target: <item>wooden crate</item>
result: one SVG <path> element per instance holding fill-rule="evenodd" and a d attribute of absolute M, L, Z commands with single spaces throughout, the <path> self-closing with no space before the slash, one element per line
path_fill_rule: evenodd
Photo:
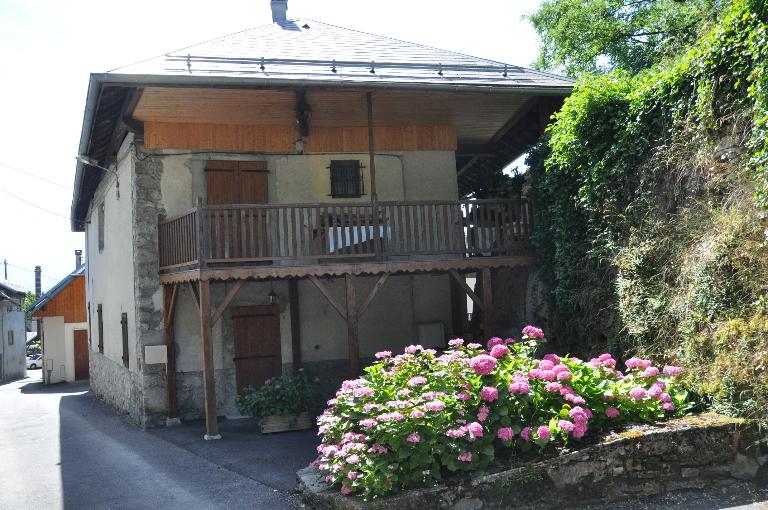
<path fill-rule="evenodd" d="M 296 415 L 273 415 L 260 419 L 261 432 L 264 434 L 289 431 L 305 430 L 313 428 L 314 424 L 312 419 L 309 413 L 305 412 Z"/>

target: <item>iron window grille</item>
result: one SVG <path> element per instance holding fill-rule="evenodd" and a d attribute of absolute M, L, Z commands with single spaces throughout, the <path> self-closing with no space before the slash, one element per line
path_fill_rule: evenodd
<path fill-rule="evenodd" d="M 332 160 L 330 165 L 331 185 L 331 196 L 334 198 L 353 198 L 362 196 L 364 193 L 364 183 L 362 175 L 362 166 L 360 161 L 356 160 Z"/>

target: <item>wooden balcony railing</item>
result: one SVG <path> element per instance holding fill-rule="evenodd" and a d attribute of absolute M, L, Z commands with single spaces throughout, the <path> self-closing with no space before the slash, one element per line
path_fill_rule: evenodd
<path fill-rule="evenodd" d="M 199 206 L 177 217 L 160 221 L 159 229 L 160 268 L 164 270 L 191 265 L 242 264 L 283 260 L 314 260 L 329 262 L 340 259 L 422 255 L 452 255 L 460 257 L 509 255 L 518 252 L 527 245 L 532 228 L 532 213 L 529 201 L 524 200 L 485 200 L 398 202 L 379 202 L 376 213 L 370 203 L 325 204 L 287 204 Z"/>

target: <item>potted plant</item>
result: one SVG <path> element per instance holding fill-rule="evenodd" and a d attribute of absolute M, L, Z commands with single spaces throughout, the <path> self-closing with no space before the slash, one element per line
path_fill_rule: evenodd
<path fill-rule="evenodd" d="M 244 390 L 242 394 L 237 397 L 236 404 L 242 414 L 253 416 L 259 419 L 262 433 L 270 433 L 286 431 L 311 429 L 314 425 L 314 416 L 321 410 L 322 404 L 318 386 L 311 381 L 304 370 L 300 369 L 295 375 L 284 375 L 267 380 L 263 386 L 257 389 L 250 386 Z"/>

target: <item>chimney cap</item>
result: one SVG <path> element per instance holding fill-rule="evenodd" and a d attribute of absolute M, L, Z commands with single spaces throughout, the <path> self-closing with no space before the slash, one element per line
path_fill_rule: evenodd
<path fill-rule="evenodd" d="M 284 23 L 287 19 L 287 0 L 270 0 L 270 3 L 272 15 L 272 21 L 275 23 Z"/>

